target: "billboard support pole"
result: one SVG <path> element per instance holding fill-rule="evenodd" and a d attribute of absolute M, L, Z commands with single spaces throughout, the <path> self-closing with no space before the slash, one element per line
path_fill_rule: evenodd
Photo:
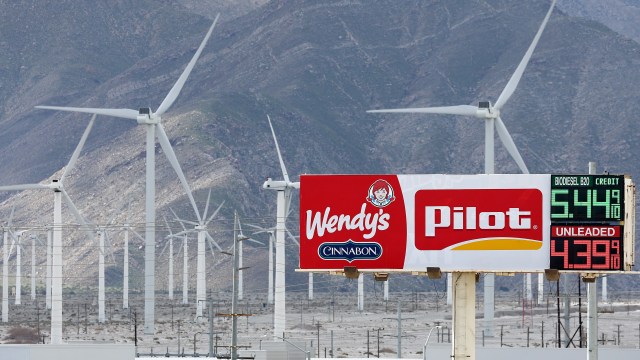
<path fill-rule="evenodd" d="M 453 324 L 452 360 L 475 360 L 475 310 L 476 288 L 476 274 L 472 272 L 455 272 L 451 274 L 453 279 L 452 289 L 453 291 L 453 312 L 452 310 Z"/>

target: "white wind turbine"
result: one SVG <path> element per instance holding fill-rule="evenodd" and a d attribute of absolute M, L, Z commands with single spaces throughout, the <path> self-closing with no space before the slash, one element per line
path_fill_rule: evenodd
<path fill-rule="evenodd" d="M 9 217 L 7 226 L 3 226 L 3 263 L 2 292 L 2 322 L 7 324 L 8 320 L 8 310 L 9 294 L 8 290 L 9 286 L 8 274 L 9 270 L 9 241 L 10 229 L 14 211 L 13 207 Z"/>
<path fill-rule="evenodd" d="M 126 220 L 121 229 L 121 231 L 124 231 L 123 248 L 124 255 L 123 256 L 123 309 L 129 308 L 129 230 L 144 243 L 144 238 L 140 234 L 135 231 L 131 225 L 130 214 L 130 205 L 131 201 L 129 201 L 127 208 L 127 213 Z"/>
<path fill-rule="evenodd" d="M 183 253 L 183 268 L 182 291 L 182 304 L 188 304 L 188 272 L 189 268 L 188 263 L 188 231 L 184 224 L 176 218 L 181 225 L 184 230 L 178 234 L 182 234 L 180 235 L 174 234 L 173 237 L 182 237 L 183 241 L 180 248 L 177 253 L 178 256 L 181 250 Z M 175 212 L 171 209 L 170 209 L 174 216 L 176 216 Z"/>
<path fill-rule="evenodd" d="M 16 249 L 16 267 L 15 286 L 16 290 L 15 297 L 15 305 L 21 305 L 21 295 L 22 291 L 21 280 L 21 255 L 23 247 L 22 242 L 22 238 L 23 234 L 30 230 L 21 230 L 11 234 L 13 239 L 11 247 L 9 251 L 9 256 L 10 256 L 15 245 Z"/>
<path fill-rule="evenodd" d="M 70 171 L 73 169 L 86 140 L 93 125 L 96 115 L 94 115 L 88 125 L 61 176 L 59 180 L 52 180 L 50 184 L 31 184 L 0 186 L 0 191 L 18 191 L 36 189 L 41 189 L 52 190 L 54 194 L 53 229 L 52 251 L 51 300 L 51 329 L 50 336 L 52 344 L 58 344 L 62 343 L 62 268 L 63 264 L 62 249 L 62 199 L 64 198 L 67 203 L 68 207 L 85 230 L 87 225 L 69 196 L 64 187 L 64 180 Z"/>
<path fill-rule="evenodd" d="M 106 223 L 105 225 L 95 225 L 94 229 L 97 236 L 99 249 L 98 254 L 98 322 L 103 324 L 106 320 L 105 297 L 105 243 L 107 243 L 112 262 L 115 262 L 113 255 L 113 248 L 107 234 L 107 229 L 112 226 L 116 216 L 120 214 L 119 210 L 116 210 L 110 219 Z"/>
<path fill-rule="evenodd" d="M 36 241 L 42 244 L 36 234 L 30 234 L 31 244 L 31 288 L 30 286 L 31 294 L 31 300 L 35 302 L 36 296 L 36 276 L 37 278 L 36 271 Z"/>
<path fill-rule="evenodd" d="M 186 230 L 175 235 L 178 236 L 190 232 L 197 232 L 197 242 L 196 299 L 197 304 L 196 319 L 203 322 L 203 310 L 206 304 L 206 240 L 208 240 L 213 260 L 214 252 L 211 246 L 214 245 L 219 251 L 223 251 L 216 241 L 209 234 L 207 226 L 216 216 L 224 204 L 224 200 L 218 207 L 209 218 L 207 218 L 209 205 L 211 196 L 211 189 L 209 191 L 204 211 L 201 217 L 198 213 L 198 222 L 182 220 L 170 209 L 177 220 L 183 224 L 191 224 L 195 228 L 191 230 Z"/>
<path fill-rule="evenodd" d="M 238 226 L 238 239 L 241 239 L 241 241 L 238 241 L 238 247 L 237 247 L 239 255 L 238 264 L 238 300 L 243 300 L 243 273 L 245 269 L 243 265 L 243 245 L 244 241 L 250 241 L 260 245 L 265 245 L 260 242 L 254 239 L 243 234 L 240 218 L 236 214 Z"/>
<path fill-rule="evenodd" d="M 418 113 L 472 116 L 485 120 L 485 174 L 494 174 L 494 128 L 505 147 L 523 173 L 528 174 L 528 170 L 513 140 L 501 118 L 501 111 L 514 92 L 524 72 L 554 8 L 556 0 L 553 1 L 543 21 L 527 51 L 503 90 L 494 104 L 489 101 L 481 101 L 478 106 L 464 105 L 437 107 L 370 110 L 366 112 L 373 113 Z M 494 302 L 493 296 L 494 292 L 494 274 L 486 274 L 485 279 L 485 285 L 484 289 L 485 299 L 485 325 L 490 335 L 493 334 L 492 329 Z"/>
<path fill-rule="evenodd" d="M 168 245 L 169 250 L 168 261 L 168 295 L 170 300 L 174 299 L 174 246 L 173 241 L 174 235 L 170 226 L 166 218 L 167 217 L 163 217 L 168 233 L 166 237 L 168 241 L 165 246 L 161 252 L 159 257 L 161 258 Z"/>
<path fill-rule="evenodd" d="M 263 189 L 277 190 L 277 215 L 276 232 L 275 277 L 274 310 L 274 341 L 282 337 L 286 324 L 285 271 L 285 244 L 286 218 L 290 204 L 293 189 L 299 189 L 300 183 L 290 181 L 285 165 L 283 161 L 275 133 L 269 116 L 267 116 L 270 127 L 276 147 L 278 157 L 283 176 L 283 180 L 279 181 L 275 181 L 269 178 L 263 183 Z"/>
<path fill-rule="evenodd" d="M 167 158 L 176 172 L 187 195 L 198 217 L 200 216 L 190 189 L 161 121 L 161 117 L 174 103 L 202 52 L 219 18 L 218 14 L 196 52 L 176 82 L 155 112 L 148 108 L 142 108 L 138 110 L 126 109 L 111 109 L 47 106 L 36 106 L 36 108 L 64 111 L 89 113 L 135 120 L 141 125 L 146 125 L 146 158 L 145 231 L 145 284 L 144 333 L 148 335 L 154 334 L 155 312 L 155 142 L 156 136 Z"/>
<path fill-rule="evenodd" d="M 45 283 L 46 281 L 45 288 L 46 288 L 45 297 L 46 308 L 51 310 L 51 263 L 52 257 L 51 259 L 52 241 L 52 227 L 47 225 L 45 228 L 47 233 L 46 252 L 46 272 Z"/>

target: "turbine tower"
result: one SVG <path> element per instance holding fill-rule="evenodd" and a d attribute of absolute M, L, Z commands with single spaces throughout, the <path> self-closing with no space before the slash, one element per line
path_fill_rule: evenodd
<path fill-rule="evenodd" d="M 155 333 L 154 325 L 155 321 L 155 140 L 157 136 L 162 149 L 178 176 L 199 220 L 200 216 L 190 189 L 161 121 L 161 117 L 171 106 L 179 95 L 185 83 L 202 52 L 219 18 L 218 14 L 196 52 L 176 82 L 155 112 L 148 108 L 142 108 L 138 110 L 126 109 L 114 109 L 44 106 L 36 106 L 36 108 L 62 111 L 87 113 L 110 116 L 127 119 L 136 120 L 138 124 L 146 126 L 146 179 L 145 210 L 145 285 L 144 334 L 151 335 Z"/>
<path fill-rule="evenodd" d="M 9 287 L 9 280 L 8 276 L 9 270 L 9 241 L 10 229 L 12 224 L 12 220 L 15 208 L 13 207 L 10 214 L 7 225 L 3 227 L 3 257 L 2 296 L 2 323 L 8 323 L 9 295 L 8 289 Z"/>
<path fill-rule="evenodd" d="M 524 56 L 494 104 L 489 101 L 480 101 L 478 106 L 464 105 L 437 107 L 389 109 L 366 111 L 370 113 L 417 113 L 438 114 L 459 115 L 476 117 L 485 120 L 485 157 L 484 162 L 485 174 L 494 174 L 494 132 L 498 133 L 499 138 L 511 156 L 515 161 L 523 173 L 528 174 L 529 172 L 513 140 L 501 118 L 501 111 L 514 92 L 524 72 L 554 8 L 556 0 L 553 1 L 542 23 Z M 494 274 L 486 274 L 484 286 L 485 302 L 485 330 L 489 336 L 493 336 L 494 300 L 494 286 L 495 278 Z"/>
<path fill-rule="evenodd" d="M 269 178 L 263 183 L 263 189 L 277 190 L 277 210 L 275 262 L 275 282 L 274 305 L 274 342 L 281 338 L 286 326 L 286 309 L 285 286 L 285 230 L 286 217 L 290 205 L 291 197 L 291 190 L 300 188 L 300 183 L 290 181 L 285 165 L 283 161 L 275 133 L 269 116 L 267 116 L 270 127 L 276 147 L 278 157 L 283 176 L 283 180 L 279 181 L 275 181 Z"/>
<path fill-rule="evenodd" d="M 124 231 L 123 250 L 124 254 L 123 259 L 123 309 L 129 308 L 129 230 L 138 238 L 144 243 L 144 238 L 131 227 L 130 212 L 130 207 L 131 201 L 129 201 L 127 207 L 127 211 L 126 222 L 122 225 L 121 231 Z"/>
<path fill-rule="evenodd" d="M 12 252 L 15 244 L 16 250 L 16 267 L 15 286 L 16 290 L 15 297 L 15 305 L 21 305 L 21 295 L 22 291 L 21 278 L 21 255 L 23 247 L 22 242 L 22 235 L 29 230 L 22 230 L 15 233 L 11 233 L 13 240 L 11 247 L 9 251 L 10 256 Z"/>
<path fill-rule="evenodd" d="M 64 179 L 73 168 L 85 143 L 94 122 L 96 115 L 93 115 L 90 122 L 82 136 L 80 141 L 73 153 L 59 180 L 52 180 L 50 184 L 31 184 L 0 186 L 0 191 L 18 191 L 36 189 L 42 189 L 53 190 L 54 196 L 53 226 L 52 239 L 52 250 L 51 254 L 52 258 L 51 293 L 51 329 L 50 336 L 52 344 L 62 344 L 62 268 L 63 264 L 62 249 L 62 199 L 64 198 L 69 208 L 81 226 L 86 229 L 87 225 L 69 196 L 64 187 Z"/>
<path fill-rule="evenodd" d="M 196 232 L 198 241 L 197 243 L 196 284 L 196 317 L 197 321 L 204 321 L 203 310 L 206 304 L 206 241 L 208 240 L 213 260 L 214 252 L 212 248 L 213 244 L 219 251 L 223 251 L 216 241 L 209 234 L 207 226 L 216 216 L 224 204 L 224 200 L 208 219 L 207 217 L 211 195 L 211 191 L 209 191 L 203 215 L 198 215 L 198 222 L 182 220 L 171 210 L 176 219 L 180 222 L 193 225 L 194 229 L 181 232 L 176 234 L 176 236 L 191 232 Z"/>

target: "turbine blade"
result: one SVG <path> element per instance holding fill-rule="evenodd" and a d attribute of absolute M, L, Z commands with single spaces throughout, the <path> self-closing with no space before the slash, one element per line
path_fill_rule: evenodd
<path fill-rule="evenodd" d="M 15 205 L 14 205 L 11 210 L 10 216 L 8 220 L 8 226 L 10 229 L 12 222 L 12 221 L 15 209 Z"/>
<path fill-rule="evenodd" d="M 95 119 L 97 115 L 94 113 L 78 144 L 71 157 L 69 162 L 65 168 L 61 177 L 59 181 L 63 181 L 68 172 L 72 170 L 82 150 L 94 123 Z"/>
<path fill-rule="evenodd" d="M 115 264 L 115 260 L 113 247 L 110 239 L 106 231 L 106 229 L 103 230 L 103 231 L 108 250 L 109 250 L 109 255 L 111 262 Z"/>
<path fill-rule="evenodd" d="M 289 179 L 287 171 L 282 157 L 281 154 L 278 142 L 269 116 L 268 114 L 267 116 L 269 124 L 274 140 L 280 164 L 284 179 L 287 182 L 289 182 Z"/>
<path fill-rule="evenodd" d="M 249 241 L 260 245 L 265 246 L 265 244 L 258 240 L 256 240 L 252 238 L 249 238 L 245 241 Z"/>
<path fill-rule="evenodd" d="M 206 220 L 205 225 L 207 225 L 218 213 L 222 207 L 224 205 L 225 201 L 223 201 L 209 218 Z"/>
<path fill-rule="evenodd" d="M 145 241 L 145 238 L 140 234 L 132 228 L 130 227 L 126 228 L 130 231 L 138 238 L 143 242 Z"/>
<path fill-rule="evenodd" d="M 434 107 L 420 108 L 410 108 L 388 109 L 372 110 L 368 110 L 367 113 L 421 113 L 440 114 L 459 115 L 472 116 L 476 116 L 478 108 L 476 106 L 468 105 L 459 105 L 455 106 Z"/>
<path fill-rule="evenodd" d="M 174 216 L 174 217 L 181 225 L 183 229 L 184 230 L 186 231 L 187 230 L 185 226 L 184 225 L 184 220 L 181 220 L 173 210 L 174 209 L 170 208 L 169 209 Z"/>
<path fill-rule="evenodd" d="M 120 118 L 130 119 L 137 120 L 137 118 L 139 111 L 130 109 L 113 109 L 91 108 L 70 107 L 48 106 L 35 106 L 35 108 L 40 109 L 54 110 L 58 111 L 75 112 L 87 113 L 101 115 L 110 116 Z"/>
<path fill-rule="evenodd" d="M 201 218 L 190 188 L 172 147 L 164 129 L 161 123 L 156 125 L 158 130 L 157 132 L 157 136 L 161 146 L 167 158 L 171 164 L 177 174 L 184 189 L 189 199 L 199 221 L 201 221 Z"/>
<path fill-rule="evenodd" d="M 47 185 L 41 184 L 24 184 L 20 185 L 16 185 L 0 186 L 0 191 L 16 191 L 34 189 L 49 189 L 51 188 Z M 11 221 L 11 216 L 9 222 L 10 223 Z"/>
<path fill-rule="evenodd" d="M 287 187 L 284 191 L 285 202 L 284 217 L 285 217 L 284 221 L 286 222 L 286 220 L 289 214 L 289 210 L 291 202 L 292 196 L 292 191 L 291 189 Z"/>
<path fill-rule="evenodd" d="M 208 232 L 207 230 L 205 233 L 207 238 L 210 242 L 214 244 L 219 251 L 222 251 L 222 249 L 218 244 L 211 236 Z"/>
<path fill-rule="evenodd" d="M 217 14 L 215 19 L 213 23 L 207 33 L 205 37 L 202 41 L 198 49 L 190 61 L 187 66 L 165 98 L 159 107 L 156 112 L 157 115 L 161 115 L 167 111 L 171 106 L 180 93 L 180 92 L 202 52 L 218 20 L 220 14 Z"/>
<path fill-rule="evenodd" d="M 172 235 L 172 230 L 166 218 L 167 217 L 163 215 L 163 218 L 166 226 L 170 235 Z"/>
<path fill-rule="evenodd" d="M 496 118 L 496 130 L 498 134 L 500 139 L 509 153 L 516 162 L 521 170 L 525 174 L 529 174 L 529 171 L 526 166 L 513 140 L 500 117 Z"/>
<path fill-rule="evenodd" d="M 166 241 L 164 246 L 158 257 L 161 258 L 168 246 L 170 242 L 168 241 Z"/>
<path fill-rule="evenodd" d="M 196 230 L 194 229 L 188 229 L 184 230 L 175 234 L 171 235 L 172 237 L 177 238 L 183 235 L 186 235 L 190 233 L 196 232 Z"/>
<path fill-rule="evenodd" d="M 300 246 L 300 244 L 298 240 L 296 238 L 289 230 L 285 228 L 287 234 L 291 239 L 292 240 L 299 246 Z"/>
<path fill-rule="evenodd" d="M 100 246 L 95 238 L 94 233 L 89 226 L 85 220 L 82 216 L 64 188 L 61 189 L 63 197 L 67 203 L 68 206 L 83 230 L 88 232 L 93 243 L 97 246 Z"/>
<path fill-rule="evenodd" d="M 514 92 L 524 72 L 542 34 L 553 10 L 557 0 L 553 0 L 551 5 L 540 27 L 533 40 L 521 61 L 505 87 L 498 98 L 493 108 L 500 110 L 506 103 Z"/>
<path fill-rule="evenodd" d="M 207 217 L 208 210 L 210 201 L 211 193 L 211 189 L 209 189 L 208 195 L 204 212 L 202 216 L 203 219 L 206 219 Z"/>
<path fill-rule="evenodd" d="M 256 229 L 261 230 L 261 232 L 265 232 L 268 231 L 267 229 L 253 224 L 246 224 L 247 226 L 252 227 Z"/>

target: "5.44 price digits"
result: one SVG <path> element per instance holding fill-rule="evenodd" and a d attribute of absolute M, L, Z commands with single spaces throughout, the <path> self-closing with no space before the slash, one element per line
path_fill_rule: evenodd
<path fill-rule="evenodd" d="M 551 239 L 551 268 L 569 270 L 573 269 L 580 270 L 621 270 L 621 258 L 620 239 Z"/>
<path fill-rule="evenodd" d="M 621 220 L 621 192 L 617 189 L 586 189 L 577 188 L 573 189 L 551 189 L 551 219 L 596 220 Z"/>

